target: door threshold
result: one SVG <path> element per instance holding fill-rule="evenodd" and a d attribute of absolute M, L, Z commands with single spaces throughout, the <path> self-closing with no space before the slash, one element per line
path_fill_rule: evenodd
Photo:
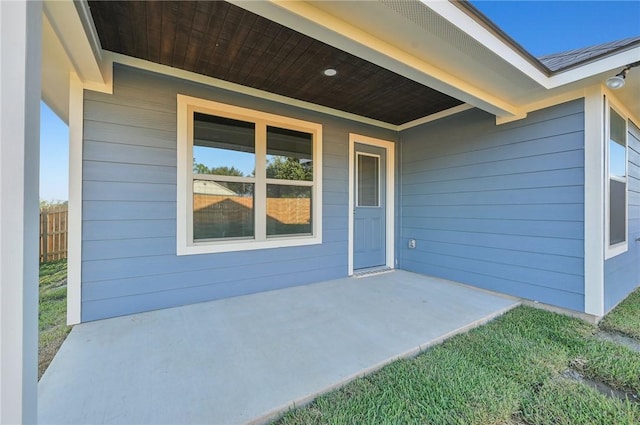
<path fill-rule="evenodd" d="M 386 266 L 380 266 L 376 267 L 354 270 L 352 277 L 357 278 L 361 278 L 368 277 L 381 274 L 389 273 L 395 270 L 391 268 Z"/>

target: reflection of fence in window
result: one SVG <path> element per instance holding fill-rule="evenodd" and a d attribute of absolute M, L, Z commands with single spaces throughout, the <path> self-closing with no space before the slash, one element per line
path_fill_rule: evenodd
<path fill-rule="evenodd" d="M 250 237 L 254 236 L 254 216 L 253 197 L 226 195 L 218 195 L 194 194 L 194 240 L 202 239 L 225 238 Z"/>
<path fill-rule="evenodd" d="M 194 239 L 204 239 L 234 237 L 248 237 L 253 236 L 253 197 L 222 195 L 194 194 Z M 311 198 L 268 198 L 266 206 L 267 210 L 267 230 L 269 235 L 311 233 Z"/>

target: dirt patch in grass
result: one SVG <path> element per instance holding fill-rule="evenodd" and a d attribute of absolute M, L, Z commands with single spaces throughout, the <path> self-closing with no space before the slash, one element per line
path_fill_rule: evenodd
<path fill-rule="evenodd" d="M 66 325 L 66 311 L 67 267 L 66 260 L 52 262 L 40 264 L 39 327 L 39 379 L 43 375 L 72 328 Z"/>
<path fill-rule="evenodd" d="M 601 331 L 597 333 L 597 337 L 603 340 L 609 341 L 625 346 L 633 351 L 640 352 L 640 340 L 623 335 L 618 333 L 614 333 L 605 331 Z"/>

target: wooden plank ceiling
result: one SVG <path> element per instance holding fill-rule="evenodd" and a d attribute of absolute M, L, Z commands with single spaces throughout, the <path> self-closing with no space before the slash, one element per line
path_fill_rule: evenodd
<path fill-rule="evenodd" d="M 397 74 L 231 4 L 221 1 L 89 1 L 91 12 L 103 49 L 251 87 L 397 125 L 405 123 L 458 105 L 462 102 Z M 335 68 L 339 73 L 329 78 L 322 73 L 326 68 Z"/>

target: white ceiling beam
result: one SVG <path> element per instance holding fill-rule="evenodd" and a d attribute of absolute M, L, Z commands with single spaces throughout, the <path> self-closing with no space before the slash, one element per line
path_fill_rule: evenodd
<path fill-rule="evenodd" d="M 333 15 L 327 13 L 305 2 L 274 1 L 252 2 L 232 0 L 231 3 L 292 29 L 366 60 L 412 80 L 427 86 L 500 117 L 523 117 L 522 111 L 514 105 L 485 90 L 455 76 L 368 33 Z"/>
<path fill-rule="evenodd" d="M 43 2 L 43 10 L 46 18 L 64 51 L 73 69 L 69 70 L 77 74 L 86 88 L 99 91 L 111 92 L 111 63 L 104 60 L 99 40 L 93 24 L 88 6 L 86 1 L 74 2 L 70 0 L 58 1 L 49 0 Z"/>

